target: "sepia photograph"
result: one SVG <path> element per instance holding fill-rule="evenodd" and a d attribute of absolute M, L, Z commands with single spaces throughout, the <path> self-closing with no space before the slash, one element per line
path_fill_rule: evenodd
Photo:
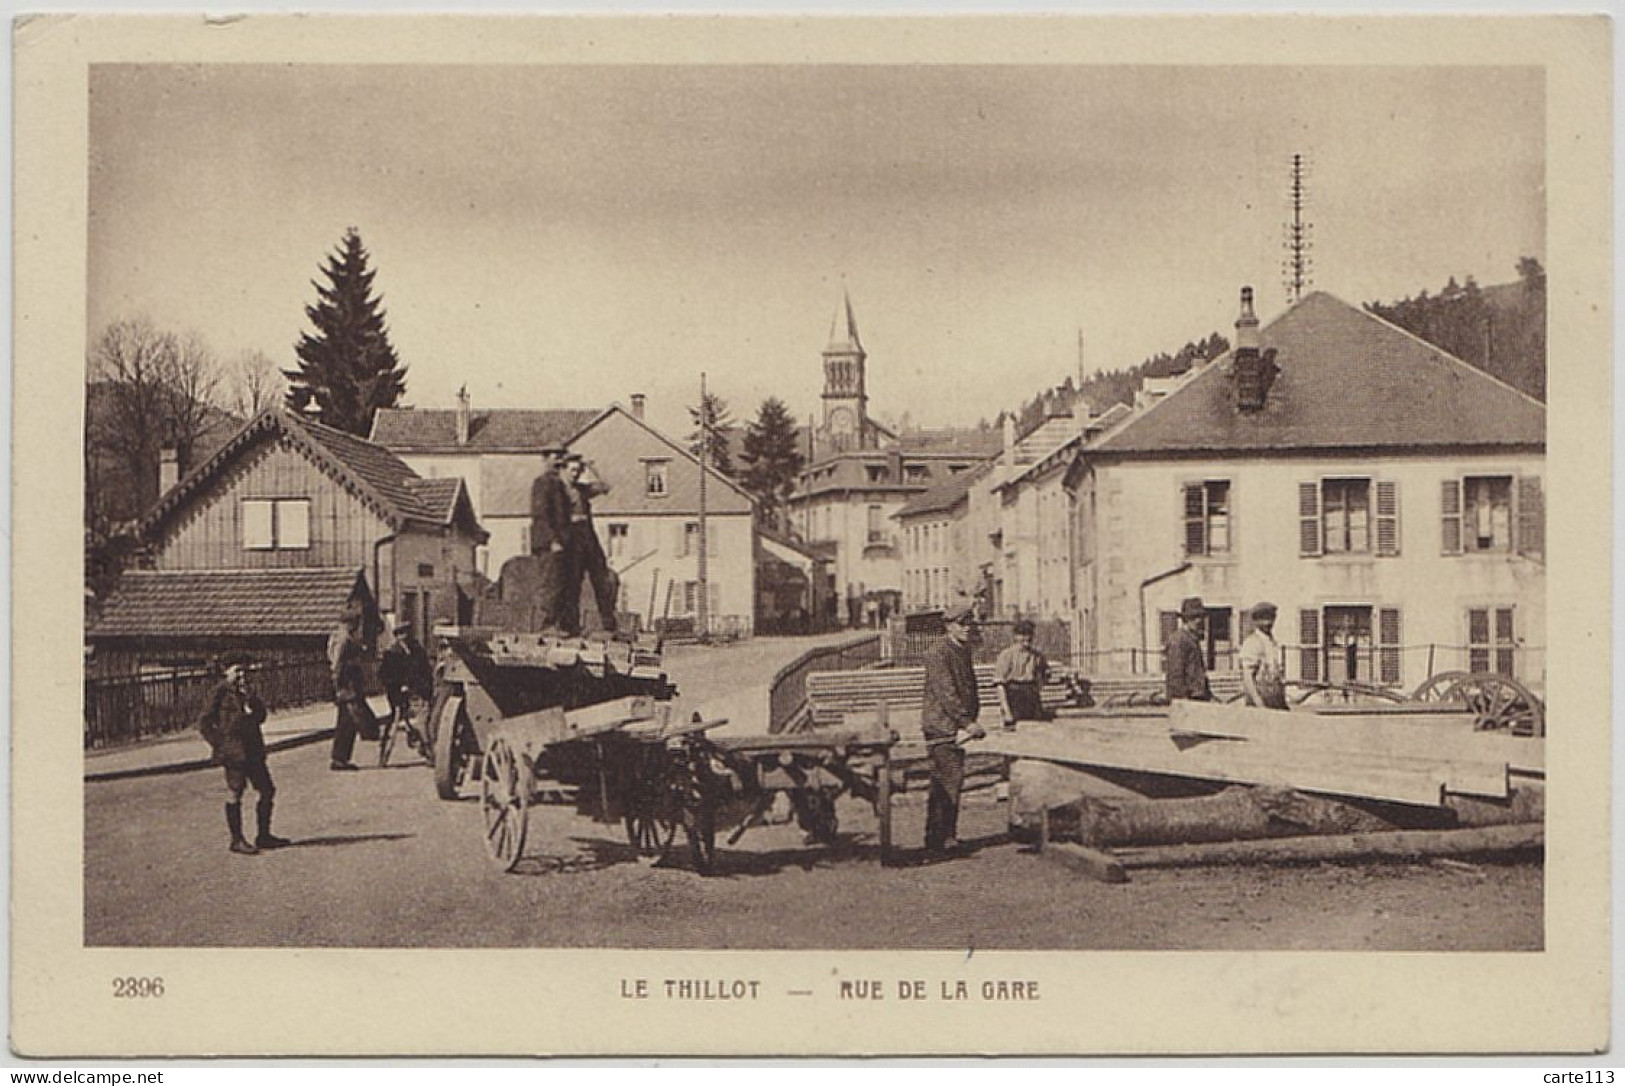
<path fill-rule="evenodd" d="M 1607 765 L 1547 781 L 1547 763 L 1607 762 L 1607 683 L 1577 693 L 1576 666 L 1606 658 L 1606 596 L 1609 517 L 1576 511 L 1609 446 L 1608 250 L 1576 222 L 1610 185 L 1553 148 L 1606 103 L 1606 22 L 1418 20 L 1420 47 L 1377 58 L 1359 28 L 1329 20 L 1222 19 L 1205 58 L 1198 20 L 1169 20 L 1166 51 L 1133 34 L 1158 20 L 1004 20 L 764 20 L 701 46 L 700 27 L 635 20 L 331 20 L 236 22 L 118 19 L 18 28 L 19 96 L 49 115 L 68 196 L 31 183 L 28 114 L 19 119 L 19 198 L 79 204 L 66 252 L 18 271 L 58 338 L 49 356 L 18 348 L 18 417 L 53 427 L 51 481 L 38 497 L 60 549 L 79 493 L 83 558 L 17 605 L 51 609 L 51 751 L 72 757 L 74 660 L 82 693 L 77 769 L 51 768 L 50 807 L 14 821 L 18 900 L 50 887 L 50 938 L 19 914 L 14 970 L 48 953 L 93 965 L 83 984 L 115 1019 L 77 1047 L 37 1017 L 40 972 L 12 989 L 14 1046 L 30 1027 L 46 1054 L 302 1054 L 1348 1051 L 1606 1043 L 1606 975 L 1510 1031 L 1497 1018 L 1353 1031 L 1326 1007 L 1390 1003 L 1421 977 L 1468 990 L 1606 959 L 1606 878 L 1576 871 L 1606 840 Z M 390 986 L 440 998 L 537 977 L 546 1006 L 608 1016 L 596 1037 L 462 1031 L 458 1015 L 368 1038 L 310 1027 L 289 982 L 267 1023 L 175 1035 L 142 1033 L 141 1012 L 171 1017 L 246 960 L 317 970 L 312 985 Z M 1228 963 L 1255 973 L 1228 1011 L 1262 1031 L 1249 1037 L 1063 1026 L 1090 975 L 1198 995 Z M 1596 81 L 1558 78 L 1550 58 L 1579 43 Z M 758 1028 L 674 1043 L 692 1021 Z M 52 115 L 42 99 L 53 78 L 83 98 Z M 49 367 L 52 397 L 31 404 L 27 374 Z M 889 1040 L 850 1022 L 859 1013 L 890 1021 Z M 52 843 L 46 880 L 24 838 Z M 1150 1019 L 1149 993 L 1112 1013 Z"/>

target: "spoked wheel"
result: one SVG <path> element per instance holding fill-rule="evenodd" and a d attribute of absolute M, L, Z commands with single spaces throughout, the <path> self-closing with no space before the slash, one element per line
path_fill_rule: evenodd
<path fill-rule="evenodd" d="M 481 789 L 486 848 L 491 857 L 507 871 L 512 871 L 522 856 L 527 833 L 530 790 L 529 767 L 504 738 L 496 738 L 482 762 Z"/>
<path fill-rule="evenodd" d="M 1544 710 L 1539 698 L 1516 681 L 1498 674 L 1472 674 L 1451 689 L 1450 700 L 1462 700 L 1475 715 L 1475 730 L 1503 730 L 1515 735 L 1541 737 L 1545 735 Z"/>
<path fill-rule="evenodd" d="M 681 817 L 672 802 L 670 757 L 665 747 L 659 744 L 649 744 L 638 748 L 632 767 L 625 823 L 629 842 L 639 857 L 658 861 L 666 856 L 673 842 Z"/>
<path fill-rule="evenodd" d="M 455 800 L 458 796 L 458 788 L 469 757 L 468 740 L 464 733 L 472 727 L 463 711 L 465 699 L 455 694 L 445 699 L 438 714 L 433 749 L 433 773 L 436 792 L 444 800 Z"/>
<path fill-rule="evenodd" d="M 1431 676 L 1422 682 L 1411 694 L 1411 700 L 1415 701 L 1435 703 L 1456 700 L 1450 696 L 1452 692 L 1461 682 L 1473 678 L 1472 673 L 1461 671 L 1447 671 Z"/>
<path fill-rule="evenodd" d="M 656 810 L 638 810 L 626 816 L 626 825 L 630 844 L 641 858 L 658 861 L 667 855 L 675 838 L 678 822 L 667 818 Z"/>

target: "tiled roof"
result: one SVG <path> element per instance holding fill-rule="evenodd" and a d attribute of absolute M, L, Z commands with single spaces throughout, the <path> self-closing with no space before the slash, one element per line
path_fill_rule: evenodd
<path fill-rule="evenodd" d="M 957 454 L 982 457 L 995 455 L 1002 450 L 1003 435 L 999 428 L 966 427 L 961 428 L 927 429 L 905 431 L 899 435 L 899 445 L 905 452 Z"/>
<path fill-rule="evenodd" d="M 276 435 L 284 435 L 314 459 L 334 469 L 337 479 L 397 527 L 409 521 L 438 525 L 446 523 L 438 488 L 421 489 L 422 478 L 395 454 L 380 445 L 274 407 L 258 414 L 222 445 L 216 453 L 184 477 L 164 495 L 142 523 L 143 533 L 151 534 L 234 460 L 244 449 Z"/>
<path fill-rule="evenodd" d="M 439 478 L 415 478 L 408 481 L 408 486 L 425 512 L 441 524 L 450 522 L 454 513 L 454 506 L 463 481 L 459 476 Z"/>
<path fill-rule="evenodd" d="M 974 467 L 951 477 L 912 499 L 893 515 L 899 519 L 923 514 L 947 512 L 965 500 L 970 488 L 991 469 L 992 461 L 986 461 Z"/>
<path fill-rule="evenodd" d="M 402 451 L 538 451 L 549 445 L 567 445 L 603 412 L 598 409 L 494 409 L 472 411 L 469 438 L 465 445 L 456 441 L 456 411 L 443 409 L 389 408 L 376 411 L 370 436 L 373 442 Z"/>
<path fill-rule="evenodd" d="M 1278 371 L 1260 412 L 1238 412 L 1229 354 L 1213 361 L 1185 384 L 1091 447 L 1102 454 L 1276 452 L 1286 450 L 1472 447 L 1544 447 L 1545 411 L 1539 402 L 1383 320 L 1321 291 L 1304 298 L 1260 331 L 1262 348 L 1275 348 Z"/>
<path fill-rule="evenodd" d="M 356 568 L 304 568 L 185 571 L 133 571 L 125 574 L 86 634 L 92 637 L 139 636 L 203 637 L 222 636 L 322 635 L 334 628 L 362 573 Z"/>

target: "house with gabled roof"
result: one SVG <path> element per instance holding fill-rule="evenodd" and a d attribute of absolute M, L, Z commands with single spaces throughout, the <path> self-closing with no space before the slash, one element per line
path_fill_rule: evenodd
<path fill-rule="evenodd" d="M 127 572 L 86 632 L 102 664 L 131 671 L 157 661 L 194 661 L 223 651 L 263 649 L 271 658 L 319 654 L 348 599 L 359 599 L 372 614 L 389 610 L 414 623 L 425 640 L 433 623 L 466 621 L 473 598 L 474 551 L 486 539 L 460 479 L 423 479 L 397 456 L 378 445 L 275 407 L 250 420 L 208 458 L 167 490 L 140 524 L 152 568 Z"/>
<path fill-rule="evenodd" d="M 1100 670 L 1154 669 L 1183 597 L 1201 596 L 1206 606 L 1209 666 L 1225 667 L 1248 629 L 1250 606 L 1266 599 L 1280 607 L 1275 634 L 1286 650 L 1288 677 L 1314 682 L 1373 682 L 1407 691 L 1435 672 L 1457 669 L 1500 672 L 1539 689 L 1544 680 L 1545 594 L 1543 486 L 1546 420 L 1543 404 L 1380 318 L 1322 292 L 1311 293 L 1261 328 L 1244 289 L 1234 348 L 1079 453 L 1066 473 L 1076 520 L 1075 593 L 1084 645 Z"/>
<path fill-rule="evenodd" d="M 699 619 L 701 584 L 707 585 L 706 614 L 713 633 L 749 634 L 753 630 L 756 606 L 756 555 L 753 500 L 737 484 L 711 467 L 705 471 L 706 570 L 701 578 L 699 545 L 701 472 L 696 456 L 642 420 L 642 396 L 634 396 L 631 410 L 616 404 L 600 409 L 475 409 L 464 392 L 454 409 L 393 408 L 377 412 L 371 437 L 426 477 L 463 479 L 481 524 L 491 536 L 478 561 L 494 581 L 507 560 L 530 553 L 530 492 L 543 466 L 543 448 L 564 446 L 588 459 L 592 478 L 607 490 L 593 501 L 595 528 L 620 585 L 617 610 L 647 628 L 660 624 L 679 628 Z"/>

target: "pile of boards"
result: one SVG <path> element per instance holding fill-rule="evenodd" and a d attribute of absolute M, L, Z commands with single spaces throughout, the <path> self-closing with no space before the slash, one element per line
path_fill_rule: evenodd
<path fill-rule="evenodd" d="M 1474 717 L 1461 706 L 1412 704 L 1341 706 L 1281 712 L 1231 704 L 1180 702 L 1171 707 L 1128 710 L 1065 710 L 1052 722 L 1023 722 L 1013 731 L 997 732 L 967 748 L 1011 758 L 1012 823 L 1032 827 L 1049 852 L 1098 877 L 1121 882 L 1128 867 L 1361 857 L 1457 856 L 1541 847 L 1544 800 L 1544 740 L 1473 730 Z"/>

